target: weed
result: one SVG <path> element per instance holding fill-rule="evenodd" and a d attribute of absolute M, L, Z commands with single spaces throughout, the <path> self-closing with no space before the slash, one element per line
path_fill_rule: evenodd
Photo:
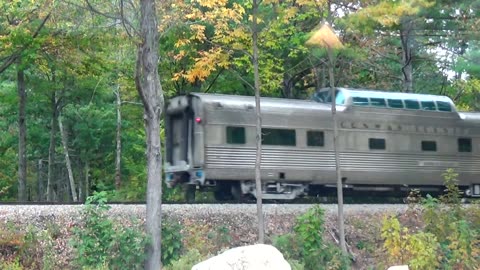
<path fill-rule="evenodd" d="M 171 262 L 179 259 L 181 252 L 183 248 L 182 241 L 181 227 L 179 223 L 174 221 L 168 221 L 164 219 L 162 226 L 162 240 L 161 247 L 162 253 L 161 252 L 162 259 L 162 263 L 167 266 Z"/>
<path fill-rule="evenodd" d="M 319 206 L 315 206 L 299 217 L 298 217 L 294 226 L 294 233 L 277 237 L 273 239 L 274 245 L 283 253 L 287 260 L 294 260 L 299 262 L 298 269 L 314 270 L 329 269 L 349 269 L 350 265 L 350 261 L 348 257 L 344 255 L 340 249 L 336 246 L 323 240 L 324 226 L 324 210 Z"/>
<path fill-rule="evenodd" d="M 88 198 L 87 199 L 84 210 L 82 214 L 84 221 L 84 227 L 74 229 L 74 237 L 71 243 L 76 252 L 76 262 L 80 268 L 87 268 L 92 269 L 103 268 L 107 265 L 109 269 L 142 269 L 145 257 L 144 247 L 147 243 L 147 239 L 144 233 L 138 229 L 129 228 L 125 229 L 121 227 L 114 227 L 112 220 L 108 218 L 106 212 L 110 207 L 106 204 L 108 195 L 104 192 L 99 192 Z"/>
<path fill-rule="evenodd" d="M 165 270 L 179 270 L 192 269 L 192 267 L 196 264 L 200 262 L 204 259 L 204 257 L 198 250 L 194 249 L 192 249 L 183 256 L 177 260 L 171 261 L 170 265 L 167 265 L 162 268 Z"/>

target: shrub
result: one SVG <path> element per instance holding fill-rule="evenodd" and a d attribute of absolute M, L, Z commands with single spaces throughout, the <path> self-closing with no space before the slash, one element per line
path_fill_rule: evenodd
<path fill-rule="evenodd" d="M 302 215 L 298 217 L 294 226 L 294 233 L 276 237 L 273 240 L 273 245 L 277 247 L 284 255 L 287 261 L 297 262 L 295 269 L 317 270 L 326 269 L 350 269 L 350 259 L 342 253 L 338 247 L 330 243 L 325 242 L 323 238 L 324 228 L 324 210 L 319 206 L 315 206 Z"/>
<path fill-rule="evenodd" d="M 162 236 L 161 249 L 162 263 L 167 266 L 171 262 L 179 259 L 181 252 L 183 248 L 181 230 L 182 228 L 178 222 L 172 221 L 168 221 L 165 219 L 163 219 L 162 226 Z"/>
<path fill-rule="evenodd" d="M 478 223 L 476 214 L 480 212 L 475 204 L 469 206 L 468 215 L 465 207 L 461 202 L 462 194 L 457 184 L 457 174 L 449 168 L 443 175 L 445 179 L 445 193 L 437 199 L 428 195 L 422 201 L 424 225 L 424 230 L 413 234 L 406 228 L 401 226 L 397 218 L 393 217 L 383 219 L 382 236 L 385 240 L 384 245 L 390 262 L 407 263 L 413 269 L 475 269 L 480 263 L 480 240 L 478 232 Z"/>
<path fill-rule="evenodd" d="M 24 269 L 19 262 L 18 259 L 10 262 L 4 261 L 2 260 L 4 259 L 0 259 L 0 269 L 5 270 L 22 270 Z"/>
<path fill-rule="evenodd" d="M 147 238 L 141 230 L 130 228 L 115 227 L 112 220 L 108 218 L 106 212 L 110 208 L 106 203 L 106 192 L 98 192 L 87 199 L 82 215 L 84 220 L 84 227 L 73 229 L 74 236 L 71 243 L 76 253 L 75 261 L 80 268 L 95 269 L 100 268 L 104 269 L 107 265 L 109 269 L 142 269 L 145 256 L 144 248 L 147 242 Z"/>
<path fill-rule="evenodd" d="M 384 219 L 382 229 L 382 237 L 385 239 L 384 246 L 388 254 L 388 262 L 393 263 L 408 264 L 413 269 L 437 269 L 439 264 L 437 256 L 439 245 L 436 236 L 430 233 L 420 232 L 413 234 L 409 232 L 408 228 L 402 227 L 398 219 L 392 216 Z"/>
<path fill-rule="evenodd" d="M 181 270 L 190 269 L 196 264 L 202 261 L 204 258 L 197 249 L 192 249 L 180 258 L 171 262 L 170 265 L 164 266 L 163 269 L 166 270 Z"/>

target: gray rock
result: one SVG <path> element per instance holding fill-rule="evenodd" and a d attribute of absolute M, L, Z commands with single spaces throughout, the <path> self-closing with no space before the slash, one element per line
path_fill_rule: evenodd
<path fill-rule="evenodd" d="M 282 254 L 274 247 L 270 245 L 258 244 L 255 245 L 238 247 L 228 250 L 217 256 L 213 257 L 194 266 L 193 266 L 192 270 L 291 270 L 289 263 L 284 259 Z"/>

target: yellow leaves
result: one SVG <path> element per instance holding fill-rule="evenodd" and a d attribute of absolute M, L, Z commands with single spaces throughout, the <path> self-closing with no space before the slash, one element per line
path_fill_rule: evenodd
<path fill-rule="evenodd" d="M 199 4 L 200 6 L 214 9 L 213 8 L 225 6 L 228 2 L 227 0 L 195 0 L 194 2 L 200 3 Z"/>
<path fill-rule="evenodd" d="M 199 52 L 200 56 L 201 57 L 195 58 L 195 62 L 194 66 L 190 70 L 177 73 L 173 76 L 172 80 L 178 80 L 182 78 L 186 79 L 188 82 L 193 83 L 197 81 L 203 81 L 213 72 L 218 69 L 216 67 L 226 68 L 230 65 L 229 58 L 229 54 L 224 51 L 220 48 L 213 48 L 208 51 Z"/>
<path fill-rule="evenodd" d="M 284 11 L 283 22 L 287 24 L 291 18 L 293 18 L 297 15 L 298 11 L 298 8 L 294 6 L 289 8 L 288 8 Z"/>
<path fill-rule="evenodd" d="M 376 5 L 361 10 L 355 15 L 361 20 L 372 20 L 376 21 L 382 25 L 388 27 L 399 25 L 402 17 L 407 16 L 411 16 L 417 14 L 421 8 L 426 8 L 430 7 L 435 4 L 433 0 L 410 0 L 406 1 L 384 1 Z"/>
<path fill-rule="evenodd" d="M 192 42 L 188 39 L 181 39 L 177 40 L 177 41 L 174 46 L 176 47 L 174 48 L 179 48 L 190 44 Z"/>
<path fill-rule="evenodd" d="M 195 25 L 191 25 L 190 28 L 194 33 L 194 38 L 200 41 L 202 41 L 206 39 L 205 32 L 205 28 L 207 28 L 203 25 L 197 24 L 193 24 Z"/>
<path fill-rule="evenodd" d="M 437 269 L 440 259 L 437 255 L 439 247 L 438 239 L 434 234 L 425 232 L 410 233 L 407 227 L 402 227 L 399 221 L 396 217 L 393 216 L 389 217 L 385 217 L 383 221 L 381 237 L 384 238 L 384 247 L 385 247 L 389 257 L 390 263 L 397 264 L 408 264 L 413 269 Z"/>
<path fill-rule="evenodd" d="M 319 29 L 314 32 L 312 36 L 308 39 L 306 43 L 307 45 L 323 47 L 338 49 L 343 47 L 342 43 L 333 31 L 333 29 L 327 24 L 323 24 Z"/>

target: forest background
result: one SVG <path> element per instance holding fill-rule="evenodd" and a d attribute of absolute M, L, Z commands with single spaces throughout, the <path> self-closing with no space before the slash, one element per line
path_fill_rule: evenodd
<path fill-rule="evenodd" d="M 139 4 L 135 1 L 123 0 L 56 1 L 52 0 L 14 0 L 0 2 L 0 200 L 65 201 L 83 200 L 94 191 L 107 191 L 114 200 L 144 201 L 146 192 L 145 135 L 142 104 L 135 88 L 135 71 Z M 263 0 L 259 6 L 259 59 L 262 96 L 307 99 L 317 89 L 328 86 L 328 59 L 325 49 L 305 46 L 310 33 L 324 21 L 331 24 L 345 47 L 336 53 L 335 86 L 446 95 L 452 98 L 460 110 L 478 111 L 480 106 L 480 1 L 414 0 L 399 1 L 381 0 L 344 1 L 340 0 Z M 174 96 L 192 92 L 222 93 L 240 95 L 254 95 L 251 36 L 252 2 L 240 0 L 204 0 L 182 1 L 168 0 L 157 2 L 160 40 L 158 69 L 166 100 Z M 175 190 L 165 189 L 163 197 L 173 201 L 179 197 Z"/>

